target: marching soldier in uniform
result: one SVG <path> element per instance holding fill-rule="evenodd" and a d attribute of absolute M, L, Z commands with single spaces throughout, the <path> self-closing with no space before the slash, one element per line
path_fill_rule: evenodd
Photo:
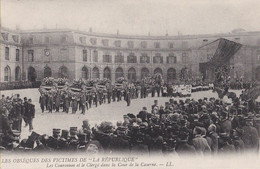
<path fill-rule="evenodd" d="M 44 108 L 46 104 L 46 98 L 45 94 L 41 94 L 39 101 L 42 112 L 43 113 L 44 112 Z"/>
<path fill-rule="evenodd" d="M 55 100 L 55 104 L 56 112 L 60 112 L 59 111 L 61 100 L 61 95 L 59 91 L 56 95 Z"/>
<path fill-rule="evenodd" d="M 82 110 L 81 114 L 85 115 L 86 105 L 86 94 L 84 93 L 80 96 L 80 100 L 81 110 Z"/>

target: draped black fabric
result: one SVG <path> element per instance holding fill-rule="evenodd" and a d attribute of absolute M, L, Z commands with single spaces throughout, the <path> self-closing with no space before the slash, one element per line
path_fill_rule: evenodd
<path fill-rule="evenodd" d="M 241 44 L 222 38 L 221 38 L 217 41 L 219 41 L 218 48 L 216 50 L 215 54 L 214 54 L 212 59 L 209 61 L 211 66 L 217 67 L 222 66 L 228 64 L 232 56 L 236 55 L 235 54 L 242 46 Z"/>

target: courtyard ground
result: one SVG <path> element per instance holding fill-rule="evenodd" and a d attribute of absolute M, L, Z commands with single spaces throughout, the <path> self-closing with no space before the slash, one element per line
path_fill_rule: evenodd
<path fill-rule="evenodd" d="M 41 113 L 39 102 L 39 98 L 40 94 L 38 89 L 24 89 L 20 90 L 16 90 L 0 91 L 2 96 L 2 94 L 9 96 L 19 93 L 22 99 L 24 97 L 31 98 L 36 108 L 36 113 L 35 118 L 33 121 L 34 131 L 40 134 L 45 134 L 52 135 L 52 128 L 68 129 L 68 131 L 70 127 L 76 127 L 81 128 L 83 120 L 88 119 L 90 123 L 91 127 L 98 125 L 103 121 L 109 121 L 115 124 L 118 121 L 123 121 L 123 115 L 130 113 L 137 114 L 142 108 L 142 107 L 146 106 L 149 112 L 151 110 L 151 106 L 156 98 L 161 106 L 167 101 L 169 101 L 169 97 L 157 97 L 151 98 L 153 97 L 148 97 L 144 99 L 132 99 L 131 104 L 128 108 L 125 101 L 117 102 L 113 102 L 110 104 L 103 104 L 96 107 L 92 107 L 91 109 L 87 110 L 85 115 L 80 114 L 80 110 L 75 114 L 71 114 L 71 109 L 68 114 L 61 112 L 57 112 L 49 113 L 47 112 Z M 204 97 L 209 97 L 207 98 L 213 97 L 217 98 L 217 93 L 213 93 L 212 91 L 203 91 L 199 92 L 193 93 L 190 98 L 197 100 Z M 29 131 L 29 127 L 24 128 L 24 121 L 22 124 L 22 129 L 21 138 L 27 138 L 31 134 Z M 234 91 L 239 95 L 242 91 Z M 225 96 L 224 100 L 231 102 Z M 176 100 L 182 99 L 186 99 L 177 97 Z"/>

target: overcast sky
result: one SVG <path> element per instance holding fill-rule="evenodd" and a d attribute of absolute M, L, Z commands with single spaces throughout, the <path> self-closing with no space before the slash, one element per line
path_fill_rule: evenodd
<path fill-rule="evenodd" d="M 165 35 L 167 31 L 169 35 L 177 35 L 180 31 L 183 35 L 192 34 L 219 33 L 226 33 L 238 28 L 242 28 L 248 31 L 260 31 L 260 0 L 171 0 L 1 0 L 1 18 L 2 26 L 10 28 L 15 28 L 17 24 L 22 29 L 41 29 L 45 27 L 49 29 L 58 28 L 69 28 L 87 31 L 92 27 L 93 32 L 106 33 L 110 33 L 114 34 L 119 30 L 120 34 L 141 35 L 147 35 L 149 31 L 151 35 Z"/>

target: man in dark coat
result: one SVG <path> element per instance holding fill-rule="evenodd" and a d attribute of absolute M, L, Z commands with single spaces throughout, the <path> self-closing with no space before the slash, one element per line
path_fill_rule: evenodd
<path fill-rule="evenodd" d="M 33 119 L 35 116 L 35 105 L 32 104 L 32 100 L 30 98 L 28 101 L 28 110 L 29 111 L 25 112 L 24 116 L 26 117 L 27 121 L 27 122 L 29 125 L 29 131 L 33 130 L 33 126 L 32 122 L 33 124 Z"/>
<path fill-rule="evenodd" d="M 189 145 L 188 143 L 189 133 L 188 131 L 180 131 L 179 135 L 178 136 L 180 140 L 178 142 L 176 146 L 176 152 L 180 155 L 191 155 L 195 154 L 196 151 L 194 146 L 193 145 Z"/>
<path fill-rule="evenodd" d="M 53 106 L 53 97 L 50 93 L 48 96 L 48 101 L 47 106 L 50 114 L 51 112 L 52 114 Z"/>
<path fill-rule="evenodd" d="M 244 132 L 242 136 L 242 140 L 244 141 L 245 151 L 247 151 L 258 152 L 259 150 L 259 138 L 257 130 L 254 126 L 253 128 L 253 119 L 251 118 L 247 118 L 246 121 L 246 125 L 242 128 L 244 131 Z"/>
<path fill-rule="evenodd" d="M 43 94 L 41 94 L 39 101 L 42 112 L 43 113 L 44 112 L 44 108 L 46 105 L 46 96 Z"/>
<path fill-rule="evenodd" d="M 56 94 L 55 100 L 55 104 L 56 112 L 59 112 L 60 105 L 61 101 L 61 97 L 60 92 Z"/>
<path fill-rule="evenodd" d="M 82 112 L 80 113 L 84 115 L 85 115 L 86 105 L 86 95 L 84 94 L 82 94 L 80 98 L 80 103 Z"/>
<path fill-rule="evenodd" d="M 26 114 L 28 114 L 29 110 L 29 104 L 27 98 L 27 97 L 24 98 L 23 109 L 23 117 L 25 124 L 25 128 L 28 124 L 28 122 Z"/>
<path fill-rule="evenodd" d="M 130 148 L 129 146 L 129 142 L 126 135 L 127 132 L 127 128 L 123 126 L 119 126 L 116 131 L 116 133 L 117 134 L 113 135 L 109 149 L 113 152 L 111 153 L 124 153 L 128 154 L 130 150 L 129 148 Z"/>
<path fill-rule="evenodd" d="M 126 98 L 127 106 L 130 106 L 131 100 L 131 94 L 128 89 L 126 92 Z"/>

